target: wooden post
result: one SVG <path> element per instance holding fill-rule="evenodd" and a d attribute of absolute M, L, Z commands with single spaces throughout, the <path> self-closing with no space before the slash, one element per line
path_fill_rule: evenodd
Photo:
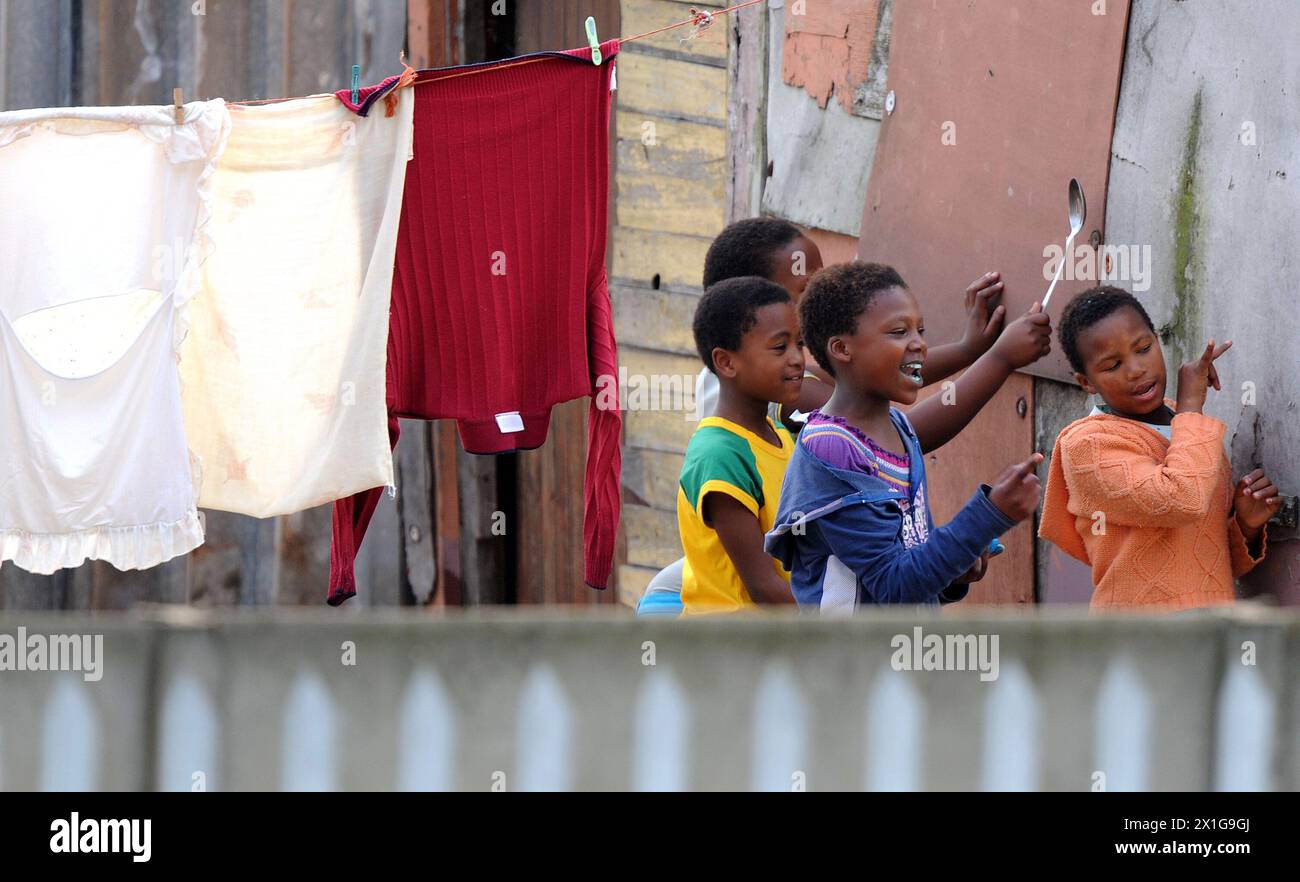
<path fill-rule="evenodd" d="M 766 101 L 768 70 L 768 14 L 765 4 L 754 8 L 746 8 L 730 15 L 728 26 L 728 74 L 734 123 L 728 146 L 728 172 L 726 180 L 727 222 L 756 216 L 760 213 L 767 166 L 766 139 Z"/>
<path fill-rule="evenodd" d="M 457 32 L 459 8 L 455 0 L 407 0 L 407 36 L 409 63 L 416 68 L 444 67 L 461 63 L 462 54 Z"/>

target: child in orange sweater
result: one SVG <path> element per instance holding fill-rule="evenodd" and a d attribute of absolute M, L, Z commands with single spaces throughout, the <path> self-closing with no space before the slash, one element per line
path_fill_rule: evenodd
<path fill-rule="evenodd" d="M 1252 569 L 1265 556 L 1265 523 L 1280 507 L 1282 497 L 1262 469 L 1253 470 L 1234 486 L 1223 446 L 1225 424 L 1201 413 L 1209 385 L 1221 388 L 1213 362 L 1232 345 L 1209 343 L 1201 357 L 1180 367 L 1176 402 L 1165 401 L 1166 368 L 1152 322 L 1141 304 L 1129 292 L 1103 285 L 1078 295 L 1063 311 L 1058 336 L 1082 389 L 1106 402 L 1059 434 L 1050 466 L 1039 535 L 1092 567 L 1094 590 L 1091 608 L 1155 608 L 1171 610 L 1233 603 L 1235 578 Z"/>

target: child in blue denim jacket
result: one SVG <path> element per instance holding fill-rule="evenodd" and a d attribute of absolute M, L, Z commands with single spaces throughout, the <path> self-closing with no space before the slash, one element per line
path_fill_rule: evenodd
<path fill-rule="evenodd" d="M 801 606 L 848 612 L 862 604 L 931 604 L 960 600 L 984 573 L 991 541 L 1031 514 L 1038 502 L 1037 455 L 1007 470 L 991 488 L 984 484 L 949 524 L 935 529 L 928 503 L 923 454 L 951 440 L 1014 370 L 1044 356 L 1050 350 L 1050 324 L 1038 305 L 1007 328 L 995 345 L 961 377 L 949 402 L 933 395 L 904 415 L 890 403 L 911 404 L 917 400 L 927 350 L 919 307 L 896 270 L 877 264 L 854 262 L 825 269 L 812 278 L 799 308 L 805 345 L 836 382 L 831 399 L 810 417 L 797 443 L 785 477 L 774 529 L 766 537 L 765 548 L 792 572 L 792 589 Z"/>

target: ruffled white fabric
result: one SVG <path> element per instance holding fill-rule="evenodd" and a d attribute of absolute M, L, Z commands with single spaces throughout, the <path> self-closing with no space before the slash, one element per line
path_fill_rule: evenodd
<path fill-rule="evenodd" d="M 211 180 L 230 133 L 230 115 L 223 100 L 186 104 L 184 124 L 177 124 L 171 107 L 69 108 L 0 113 L 0 151 L 41 130 L 56 135 L 92 135 L 133 129 L 161 149 L 161 159 L 169 164 L 202 163 L 175 178 L 180 190 L 166 190 L 169 211 L 177 200 L 194 199 L 181 212 L 186 224 L 169 230 L 174 239 L 153 246 L 181 243 L 185 247 L 166 299 L 122 357 L 99 372 L 76 376 L 50 372 L 24 346 L 17 326 L 0 315 L 0 369 L 7 372 L 3 382 L 32 389 L 0 390 L 0 465 L 0 559 L 44 575 L 99 559 L 123 570 L 150 568 L 202 545 L 205 529 L 196 505 L 202 474 L 200 461 L 186 446 L 180 411 L 178 359 L 189 328 L 189 304 L 202 289 L 202 265 L 212 251 L 208 229 L 213 213 Z M 34 292 L 19 269 L 8 275 L 0 268 L 0 313 L 6 306 L 20 314 L 39 307 L 66 305 L 102 292 L 62 291 Z M 95 413 L 96 392 L 110 395 L 128 387 L 137 393 L 113 413 Z M 51 423 L 33 392 L 49 395 L 52 389 L 66 411 Z M 86 407 L 82 439 L 75 430 L 78 400 Z M 43 243 L 42 259 L 59 253 L 59 245 Z M 124 224 L 149 224 L 149 218 L 122 217 Z M 28 192 L 28 211 L 41 209 Z M 150 402 L 136 414 L 133 400 Z M 48 216 L 40 229 L 58 228 Z M 147 523 L 112 523 L 134 517 Z M 82 473 L 88 463 L 98 471 Z"/>
<path fill-rule="evenodd" d="M 151 568 L 190 551 L 204 542 L 204 523 L 197 511 L 192 511 L 176 522 L 135 526 L 103 527 L 62 534 L 39 534 L 16 531 L 0 531 L 0 560 L 11 561 L 17 566 L 32 573 L 49 575 L 63 568 L 74 568 L 88 561 L 104 560 L 120 570 L 135 570 Z"/>

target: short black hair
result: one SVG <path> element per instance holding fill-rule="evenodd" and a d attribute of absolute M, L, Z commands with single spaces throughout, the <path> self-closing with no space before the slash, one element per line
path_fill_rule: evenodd
<path fill-rule="evenodd" d="M 791 302 L 791 297 L 785 288 L 769 280 L 754 275 L 724 280 L 708 288 L 700 299 L 694 315 L 693 332 L 697 350 L 706 368 L 714 372 L 712 353 L 715 348 L 738 352 L 744 335 L 757 323 L 756 312 L 763 307 L 776 303 Z"/>
<path fill-rule="evenodd" d="M 738 220 L 727 226 L 712 242 L 705 256 L 703 283 L 705 289 L 726 279 L 748 276 L 772 277 L 775 269 L 776 252 L 788 245 L 803 234 L 797 226 L 783 219 L 768 216 Z"/>
<path fill-rule="evenodd" d="M 852 261 L 821 269 L 811 278 L 801 300 L 799 309 L 801 330 L 805 344 L 821 367 L 834 377 L 835 369 L 827 351 L 829 338 L 854 334 L 858 319 L 870 306 L 877 294 L 893 287 L 908 288 L 895 268 L 877 263 Z"/>
<path fill-rule="evenodd" d="M 1138 299 L 1123 289 L 1109 285 L 1100 285 L 1079 294 L 1066 305 L 1058 325 L 1058 340 L 1073 370 L 1079 373 L 1085 373 L 1085 367 L 1078 350 L 1078 337 L 1080 333 L 1123 307 L 1134 309 L 1152 332 L 1156 333 L 1152 320 Z"/>

